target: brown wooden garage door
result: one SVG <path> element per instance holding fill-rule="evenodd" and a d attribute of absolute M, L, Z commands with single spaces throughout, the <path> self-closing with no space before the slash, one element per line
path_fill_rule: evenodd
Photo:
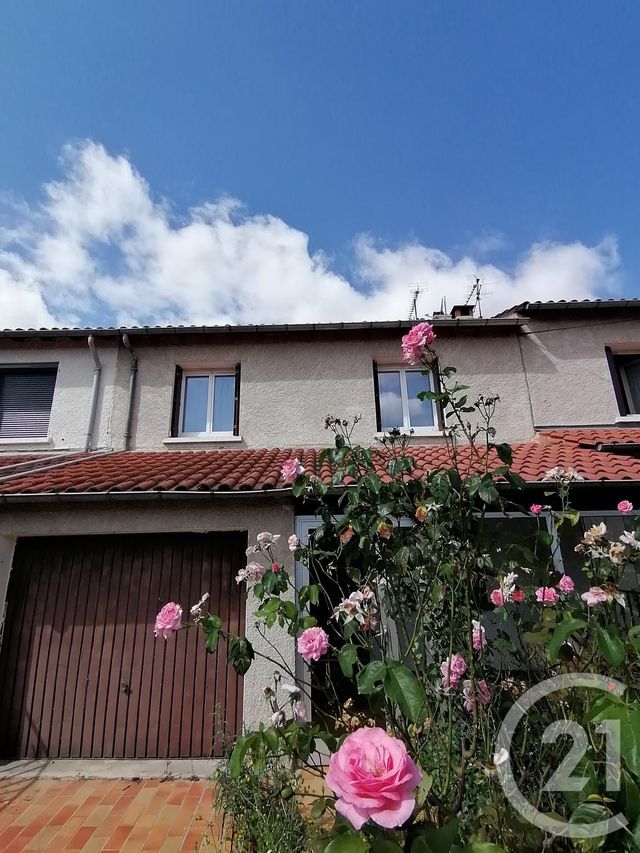
<path fill-rule="evenodd" d="M 226 663 L 225 643 L 216 654 L 207 655 L 199 632 L 190 627 L 168 641 L 153 638 L 153 623 L 156 612 L 168 599 L 180 602 L 186 611 L 208 590 L 212 607 L 232 633 L 244 632 L 244 593 L 233 577 L 245 560 L 246 533 L 57 537 L 20 540 L 17 544 L 9 587 L 0 661 L 0 756 L 7 758 L 166 758 L 218 756 L 241 725 L 242 681 Z"/>

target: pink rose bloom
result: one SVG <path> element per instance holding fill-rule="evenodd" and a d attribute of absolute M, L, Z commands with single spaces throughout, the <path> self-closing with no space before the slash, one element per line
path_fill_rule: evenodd
<path fill-rule="evenodd" d="M 546 587 L 541 587 L 536 590 L 536 601 L 544 606 L 550 606 L 556 604 L 558 600 L 558 595 L 554 588 Z"/>
<path fill-rule="evenodd" d="M 299 547 L 300 543 L 298 537 L 295 535 L 291 535 L 287 541 L 288 547 L 291 552 L 293 552 Z"/>
<path fill-rule="evenodd" d="M 582 600 L 584 600 L 589 607 L 595 606 L 602 603 L 606 603 L 610 598 L 601 587 L 597 586 L 592 587 L 586 592 L 581 595 Z"/>
<path fill-rule="evenodd" d="M 484 679 L 476 682 L 476 692 L 481 704 L 486 706 L 490 703 L 492 696 L 492 691 Z M 471 680 L 465 680 L 463 684 L 464 707 L 467 711 L 472 712 L 475 703 L 475 699 Z"/>
<path fill-rule="evenodd" d="M 345 529 L 340 532 L 339 537 L 341 544 L 345 545 L 353 538 L 354 532 L 352 526 L 348 525 Z"/>
<path fill-rule="evenodd" d="M 490 595 L 490 599 L 492 603 L 495 607 L 503 606 L 505 602 L 503 593 L 501 589 L 497 589 L 492 591 Z"/>
<path fill-rule="evenodd" d="M 279 563 L 273 562 L 271 567 L 273 572 L 276 573 L 278 573 L 280 569 Z"/>
<path fill-rule="evenodd" d="M 629 500 L 624 500 L 619 502 L 617 506 L 617 510 L 621 513 L 626 514 L 633 512 L 633 505 Z"/>
<path fill-rule="evenodd" d="M 557 587 L 561 592 L 566 593 L 570 593 L 574 591 L 575 585 L 572 579 L 568 575 L 563 575 L 559 581 Z"/>
<path fill-rule="evenodd" d="M 442 676 L 442 685 L 445 690 L 456 688 L 460 680 L 467 670 L 467 666 L 463 657 L 459 654 L 455 653 L 446 660 L 442 662 L 440 669 Z"/>
<path fill-rule="evenodd" d="M 326 784 L 337 795 L 336 810 L 358 830 L 369 820 L 382 827 L 391 829 L 403 825 L 411 816 L 416 804 L 414 792 L 421 779 L 421 773 L 409 755 L 403 742 L 387 734 L 383 729 L 376 727 L 360 729 L 347 736 L 338 751 L 331 756 L 329 770 L 326 777 Z"/>
<path fill-rule="evenodd" d="M 480 650 L 486 646 L 487 644 L 485 628 L 476 620 L 472 620 L 472 645 L 475 650 Z"/>
<path fill-rule="evenodd" d="M 281 473 L 282 478 L 285 483 L 292 483 L 296 480 L 298 476 L 304 473 L 304 468 L 297 457 L 293 458 L 289 458 L 282 463 Z"/>
<path fill-rule="evenodd" d="M 154 628 L 154 633 L 156 637 L 162 637 L 166 640 L 181 628 L 182 616 L 182 607 L 178 604 L 173 602 L 169 602 L 162 607 L 156 617 Z"/>
<path fill-rule="evenodd" d="M 518 603 L 524 601 L 525 595 L 524 591 L 520 588 L 515 588 L 511 595 L 511 601 Z"/>
<path fill-rule="evenodd" d="M 295 722 L 299 724 L 303 724 L 309 722 L 309 717 L 306 706 L 304 701 L 299 700 L 293 703 L 293 717 Z"/>
<path fill-rule="evenodd" d="M 250 582 L 257 582 L 261 580 L 265 572 L 265 566 L 257 561 L 252 561 L 244 568 L 239 570 L 238 574 L 236 575 L 235 579 L 238 584 L 245 581 Z"/>
<path fill-rule="evenodd" d="M 540 515 L 543 510 L 543 506 L 538 504 L 532 504 L 530 507 L 530 512 L 535 515 Z"/>
<path fill-rule="evenodd" d="M 412 328 L 402 339 L 402 348 L 404 361 L 412 365 L 419 365 L 428 345 L 434 341 L 436 336 L 431 324 L 427 322 L 421 322 Z"/>
<path fill-rule="evenodd" d="M 297 644 L 298 651 L 307 663 L 313 660 L 316 661 L 326 654 L 329 646 L 329 638 L 326 632 L 320 627 L 312 627 L 304 630 L 298 639 Z"/>

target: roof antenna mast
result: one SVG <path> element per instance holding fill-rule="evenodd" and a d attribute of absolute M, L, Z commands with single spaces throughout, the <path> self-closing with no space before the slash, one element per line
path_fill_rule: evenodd
<path fill-rule="evenodd" d="M 410 283 L 409 287 L 411 294 L 411 300 L 409 314 L 409 320 L 413 321 L 417 321 L 419 317 L 418 303 L 421 294 L 427 292 L 428 282 L 417 282 L 415 283 Z"/>
<path fill-rule="evenodd" d="M 465 304 L 469 304 L 473 300 L 478 317 L 482 318 L 482 306 L 481 301 L 482 297 L 482 293 L 486 285 L 485 280 L 476 275 L 474 281 L 466 298 Z"/>

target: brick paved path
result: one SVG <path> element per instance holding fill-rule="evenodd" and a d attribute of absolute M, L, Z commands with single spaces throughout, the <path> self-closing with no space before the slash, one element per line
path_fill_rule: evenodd
<path fill-rule="evenodd" d="M 46 851 L 52 853 L 69 850 L 78 850 L 96 853 L 103 851 L 174 853 L 198 850 L 211 818 L 212 787 L 207 781 L 111 780 L 76 780 L 0 779 L 0 852 L 7 853 L 22 851 Z"/>

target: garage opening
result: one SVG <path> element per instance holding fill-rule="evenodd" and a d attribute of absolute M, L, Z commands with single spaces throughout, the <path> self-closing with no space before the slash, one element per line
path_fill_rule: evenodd
<path fill-rule="evenodd" d="M 245 624 L 244 585 L 237 585 L 233 577 L 245 561 L 246 533 L 227 533 L 52 537 L 23 539 L 17 543 L 9 585 L 0 659 L 0 758 L 193 758 L 223 755 L 242 725 L 242 680 L 226 662 L 226 643 L 222 641 L 216 654 L 207 655 L 202 638 L 194 628 L 184 629 L 168 641 L 153 638 L 153 620 L 159 608 L 170 599 L 181 603 L 186 611 L 206 592 L 210 592 L 210 606 L 231 633 L 243 635 Z"/>

